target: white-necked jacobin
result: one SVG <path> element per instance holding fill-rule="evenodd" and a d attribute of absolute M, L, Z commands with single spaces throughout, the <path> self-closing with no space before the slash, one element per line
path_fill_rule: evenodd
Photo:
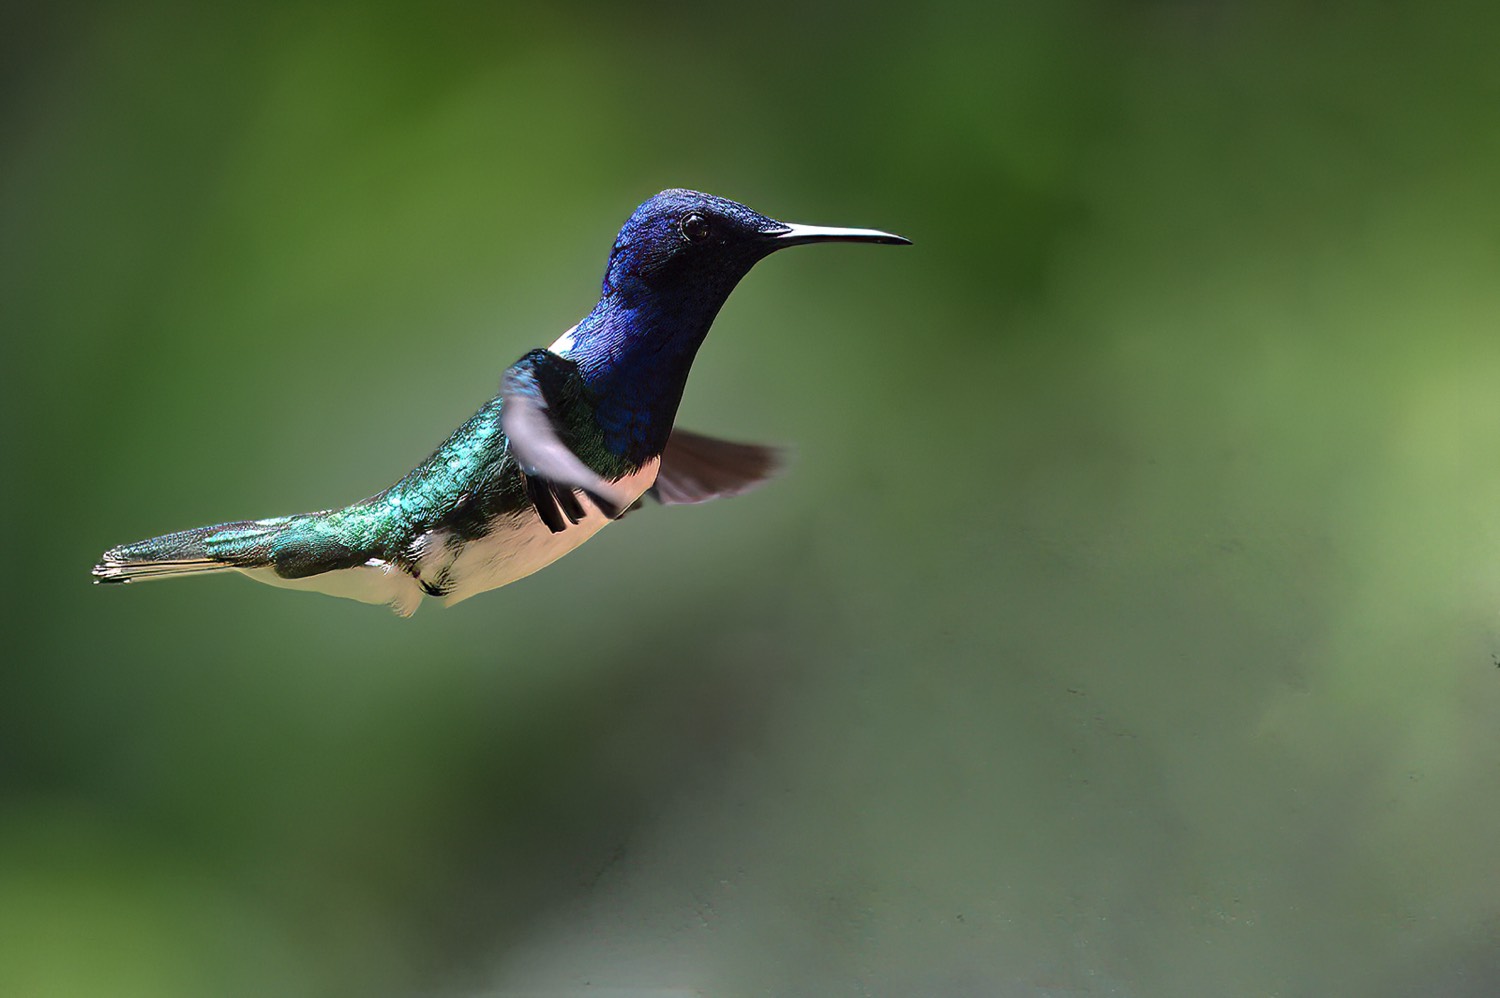
<path fill-rule="evenodd" d="M 902 237 L 874 230 L 798 225 L 773 220 L 733 201 L 689 190 L 666 190 L 640 205 L 621 228 L 608 259 L 600 300 L 588 315 L 547 349 L 533 350 L 504 372 L 499 393 L 458 429 L 426 460 L 388 489 L 341 509 L 200 527 L 111 548 L 92 571 L 97 583 L 116 583 L 233 569 L 266 583 L 390 605 L 403 616 L 414 612 L 425 594 L 452 603 L 524 577 L 563 556 L 649 494 L 663 504 L 695 503 L 742 493 L 770 478 L 779 464 L 775 448 L 711 438 L 673 427 L 691 364 L 722 304 L 755 262 L 784 247 L 827 241 L 908 244 Z"/>

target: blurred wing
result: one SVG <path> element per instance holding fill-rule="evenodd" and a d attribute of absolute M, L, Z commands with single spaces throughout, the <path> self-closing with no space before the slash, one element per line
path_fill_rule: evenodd
<path fill-rule="evenodd" d="M 650 492 L 664 505 L 698 503 L 748 492 L 766 482 L 778 472 L 784 462 L 784 451 L 767 446 L 722 440 L 674 428 L 665 447 L 656 480 Z"/>
<path fill-rule="evenodd" d="M 527 491 L 543 520 L 554 533 L 566 528 L 561 516 L 573 522 L 581 518 L 581 510 L 572 490 L 582 490 L 609 518 L 616 518 L 631 499 L 588 467 L 561 439 L 552 421 L 546 399 L 528 357 L 506 371 L 501 384 L 501 425 L 509 441 L 511 451 L 527 480 Z"/>

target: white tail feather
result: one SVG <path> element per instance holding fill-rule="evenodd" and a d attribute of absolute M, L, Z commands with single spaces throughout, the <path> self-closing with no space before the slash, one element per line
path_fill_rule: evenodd
<path fill-rule="evenodd" d="M 231 570 L 233 566 L 210 559 L 189 559 L 165 561 L 131 561 L 118 558 L 113 550 L 104 554 L 101 562 L 93 567 L 92 573 L 97 583 L 122 583 L 182 575 Z"/>

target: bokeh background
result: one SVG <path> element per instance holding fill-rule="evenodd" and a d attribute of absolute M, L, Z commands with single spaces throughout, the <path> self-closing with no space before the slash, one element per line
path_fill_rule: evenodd
<path fill-rule="evenodd" d="M 876 4 L 8 4 L 0 31 L 0 252 L 5 638 L 0 680 L 0 992 L 8 996 L 751 995 L 1490 996 L 1500 992 L 1500 39 L 1490 6 L 1041 1 L 963 6 Z M 793 221 L 889 227 L 916 246 L 803 248 L 764 262 L 729 303 L 700 356 L 680 418 L 700 431 L 796 444 L 796 463 L 776 485 L 736 501 L 636 514 L 552 568 L 510 588 L 403 621 L 378 608 L 226 578 L 98 590 L 86 572 L 105 546 L 198 523 L 316 509 L 369 494 L 401 475 L 496 389 L 500 370 L 590 308 L 614 230 L 639 201 L 665 186 L 701 187 Z"/>

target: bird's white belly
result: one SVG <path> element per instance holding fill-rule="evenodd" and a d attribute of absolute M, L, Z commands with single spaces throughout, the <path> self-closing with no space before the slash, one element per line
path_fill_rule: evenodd
<path fill-rule="evenodd" d="M 385 561 L 373 560 L 362 566 L 293 579 L 282 578 L 271 568 L 238 569 L 244 574 L 257 581 L 281 588 L 317 592 L 367 603 L 389 605 L 402 616 L 410 616 L 421 602 L 423 592 L 414 577 Z"/>
<path fill-rule="evenodd" d="M 507 524 L 500 525 L 485 537 L 466 543 L 451 562 L 446 574 L 452 588 L 442 597 L 446 605 L 452 605 L 479 593 L 511 583 L 537 571 L 578 547 L 610 521 L 587 500 L 582 499 L 586 515 L 576 524 L 554 534 L 533 511 Z M 615 484 L 633 503 L 655 482 L 659 459 L 654 459 L 638 471 Z M 441 547 L 442 540 L 431 538 Z"/>

